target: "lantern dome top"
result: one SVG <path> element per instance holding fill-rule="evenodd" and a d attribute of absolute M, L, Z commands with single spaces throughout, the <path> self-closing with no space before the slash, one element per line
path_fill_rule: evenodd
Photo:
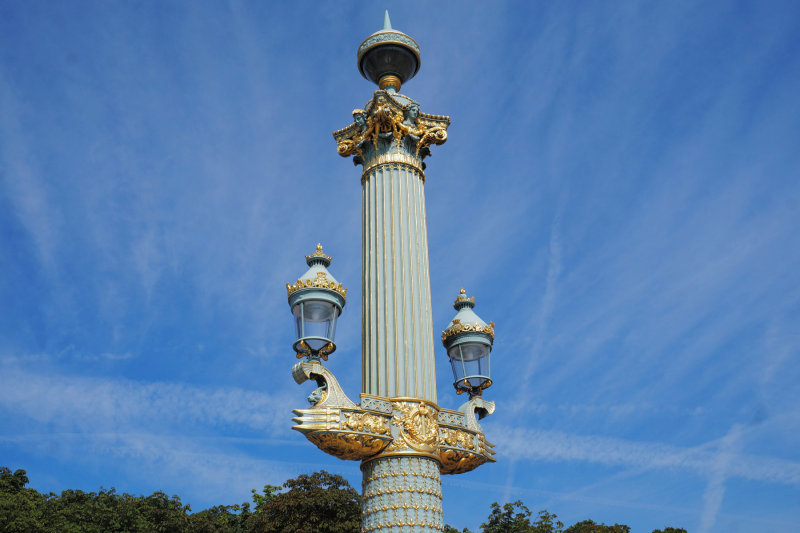
<path fill-rule="evenodd" d="M 446 329 L 442 333 L 442 342 L 447 347 L 448 341 L 452 338 L 461 334 L 472 333 L 485 334 L 493 343 L 494 335 L 494 322 L 489 322 L 488 324 L 473 311 L 475 304 L 475 297 L 467 297 L 465 289 L 463 287 L 453 305 L 457 312 L 455 316 L 451 321 Z"/>
<path fill-rule="evenodd" d="M 399 91 L 400 85 L 414 77 L 419 70 L 421 62 L 420 48 L 414 39 L 404 33 L 392 28 L 387 9 L 385 13 L 383 29 L 374 33 L 365 39 L 358 48 L 358 69 L 365 78 L 379 85 L 382 90 L 393 86 L 395 91 Z"/>
<path fill-rule="evenodd" d="M 286 283 L 288 296 L 290 297 L 297 291 L 304 289 L 320 289 L 334 291 L 340 295 L 343 305 L 346 297 L 347 289 L 343 288 L 341 283 L 337 281 L 327 269 L 333 258 L 323 253 L 321 244 L 317 244 L 316 251 L 305 258 L 309 268 L 294 284 Z"/>

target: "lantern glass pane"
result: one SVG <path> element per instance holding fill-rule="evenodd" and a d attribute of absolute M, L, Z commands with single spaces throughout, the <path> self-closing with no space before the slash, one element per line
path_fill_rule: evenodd
<path fill-rule="evenodd" d="M 297 303 L 292 310 L 297 320 L 298 338 L 303 338 L 310 348 L 315 351 L 320 349 L 332 340 L 333 332 L 332 326 L 334 317 L 337 312 L 337 308 L 333 303 L 317 300 L 311 300 Z"/>
<path fill-rule="evenodd" d="M 299 339 L 303 337 L 303 323 L 301 310 L 302 308 L 302 303 L 298 303 L 292 308 L 292 312 L 295 323 L 296 329 L 296 338 Z"/>
<path fill-rule="evenodd" d="M 481 386 L 484 383 L 489 380 L 489 357 L 490 347 L 486 344 L 475 342 L 464 343 L 451 347 L 448 352 L 453 370 L 454 378 L 458 387 L 466 390 Z"/>
<path fill-rule="evenodd" d="M 489 353 L 489 346 L 483 343 L 475 342 L 467 342 L 451 347 L 448 353 L 451 359 L 456 359 L 466 361 L 464 362 L 478 360 L 484 357 Z"/>

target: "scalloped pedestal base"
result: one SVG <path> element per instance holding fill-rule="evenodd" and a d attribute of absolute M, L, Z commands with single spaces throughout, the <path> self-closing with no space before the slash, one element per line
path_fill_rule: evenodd
<path fill-rule="evenodd" d="M 362 533 L 442 533 L 443 527 L 441 482 L 439 462 L 431 458 L 415 456 L 393 456 L 374 459 L 363 463 Z"/>

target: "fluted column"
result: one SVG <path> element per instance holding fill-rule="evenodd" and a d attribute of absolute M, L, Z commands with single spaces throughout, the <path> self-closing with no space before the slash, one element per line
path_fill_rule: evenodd
<path fill-rule="evenodd" d="M 423 182 L 424 178 L 418 168 L 405 163 L 383 163 L 366 170 L 363 177 L 362 236 L 363 255 L 362 275 L 362 389 L 364 393 L 387 397 L 411 397 L 436 402 L 436 394 L 427 234 Z"/>

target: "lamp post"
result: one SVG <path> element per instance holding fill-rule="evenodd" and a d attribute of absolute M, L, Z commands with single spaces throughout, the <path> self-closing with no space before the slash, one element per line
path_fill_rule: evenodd
<path fill-rule="evenodd" d="M 481 392 L 491 384 L 487 361 L 494 337 L 493 324 L 485 324 L 472 310 L 475 298 L 468 299 L 463 290 L 456 302 L 458 314 L 441 336 L 454 370 L 456 392 L 468 392 L 469 398 L 458 411 L 440 408 L 437 401 L 424 191 L 425 162 L 431 146 L 445 143 L 450 118 L 421 112 L 419 104 L 398 90 L 418 72 L 421 63 L 420 48 L 411 37 L 392 28 L 387 12 L 383 29 L 364 40 L 358 48 L 358 67 L 363 76 L 380 87 L 362 109 L 353 110 L 353 123 L 333 133 L 339 154 L 362 166 L 362 390 L 358 405 L 349 399 L 331 372 L 321 364 L 334 349 L 333 336 L 336 320 L 344 306 L 346 293 L 327 270 L 331 260 L 320 251 L 308 257 L 309 271 L 294 284 L 287 284 L 289 303 L 299 328 L 294 348 L 300 360 L 291 371 L 298 384 L 313 379 L 319 386 L 309 397 L 310 408 L 295 410 L 295 428 L 322 450 L 339 458 L 360 461 L 363 475 L 362 533 L 426 533 L 443 531 L 441 474 L 457 474 L 494 460 L 493 445 L 486 441 L 477 419 L 494 411 L 494 402 L 482 400 Z"/>
<path fill-rule="evenodd" d="M 480 397 L 483 390 L 491 386 L 489 358 L 494 338 L 494 322 L 487 324 L 473 311 L 475 304 L 475 297 L 466 297 L 466 291 L 462 288 L 459 295 L 453 305 L 458 312 L 446 329 L 442 333 L 442 342 L 446 350 L 452 366 L 454 378 L 454 386 L 458 395 L 467 392 L 470 398 Z"/>
<path fill-rule="evenodd" d="M 299 359 L 305 355 L 309 361 L 322 359 L 327 361 L 329 355 L 335 351 L 334 341 L 336 322 L 345 304 L 347 290 L 335 280 L 327 269 L 333 259 L 323 253 L 321 244 L 317 244 L 316 251 L 305 258 L 309 268 L 294 284 L 287 283 L 289 304 L 296 323 L 297 339 L 293 345 Z"/>

